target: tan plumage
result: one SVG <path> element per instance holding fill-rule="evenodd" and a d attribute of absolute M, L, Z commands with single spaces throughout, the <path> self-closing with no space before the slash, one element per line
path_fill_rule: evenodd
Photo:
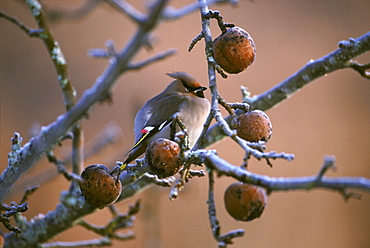
<path fill-rule="evenodd" d="M 123 169 L 127 163 L 129 163 L 139 156 L 144 153 L 150 142 L 158 138 L 170 138 L 170 124 L 176 116 L 180 117 L 182 121 L 186 126 L 189 136 L 190 146 L 193 146 L 201 133 L 204 123 L 209 113 L 210 105 L 208 101 L 204 96 L 203 92 L 207 88 L 201 86 L 194 77 L 184 72 L 166 73 L 177 80 L 169 84 L 165 90 L 158 95 L 149 100 L 140 110 L 136 115 L 134 128 L 135 138 L 135 146 L 129 151 L 129 155 L 121 168 Z"/>

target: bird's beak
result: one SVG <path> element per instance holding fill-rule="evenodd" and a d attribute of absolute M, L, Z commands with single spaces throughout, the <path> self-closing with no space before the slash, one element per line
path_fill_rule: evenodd
<path fill-rule="evenodd" d="M 207 89 L 207 87 L 201 86 L 195 90 L 195 92 L 202 91 L 208 90 Z"/>

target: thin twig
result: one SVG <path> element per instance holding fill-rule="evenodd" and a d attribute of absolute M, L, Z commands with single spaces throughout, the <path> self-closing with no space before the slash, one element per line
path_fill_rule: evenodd
<path fill-rule="evenodd" d="M 134 215 L 138 213 L 142 207 L 140 198 L 134 205 L 129 205 L 129 210 L 126 214 L 114 213 L 113 219 L 112 219 L 104 226 L 100 226 L 94 225 L 89 223 L 84 220 L 79 220 L 76 224 L 81 226 L 88 230 L 100 235 L 104 237 L 108 237 L 110 239 L 119 239 L 121 240 L 134 238 L 134 233 L 130 232 L 123 234 L 118 233 L 117 231 L 124 228 L 132 227 L 135 219 Z"/>
<path fill-rule="evenodd" d="M 34 30 L 29 28 L 20 21 L 17 18 L 10 15 L 6 13 L 1 10 L 0 11 L 0 17 L 2 17 L 6 19 L 16 25 L 30 37 L 39 37 L 40 30 Z"/>
<path fill-rule="evenodd" d="M 75 98 L 76 94 L 75 90 L 70 81 L 68 74 L 67 65 L 66 60 L 63 54 L 58 42 L 54 38 L 49 28 L 49 26 L 43 10 L 40 3 L 36 0 L 27 0 L 26 2 L 30 10 L 38 25 L 40 31 L 38 37 L 43 41 L 52 60 L 55 68 L 57 72 L 57 76 L 59 84 L 62 90 L 66 108 L 68 110 L 74 106 L 76 100 Z"/>
<path fill-rule="evenodd" d="M 185 163 L 182 169 L 179 171 L 180 177 L 178 180 L 176 180 L 170 192 L 169 197 L 169 198 L 171 201 L 177 199 L 179 192 L 183 190 L 186 182 L 188 182 L 189 178 L 189 174 L 191 163 Z"/>
<path fill-rule="evenodd" d="M 23 231 L 19 228 L 15 226 L 10 223 L 10 217 L 16 215 L 17 213 L 21 213 L 26 211 L 28 210 L 28 206 L 27 203 L 25 203 L 18 205 L 14 205 L 8 206 L 4 204 L 0 204 L 0 222 L 3 223 L 4 227 L 8 230 L 13 232 L 17 235 Z M 6 211 L 3 213 L 1 212 Z"/>
<path fill-rule="evenodd" d="M 44 248 L 64 248 L 91 247 L 103 247 L 112 245 L 112 244 L 111 240 L 107 237 L 103 237 L 98 239 L 82 240 L 80 241 L 62 242 L 60 241 L 43 244 L 41 247 Z"/>
<path fill-rule="evenodd" d="M 175 180 L 175 179 L 176 178 L 172 177 L 161 179 L 159 179 L 157 175 L 153 175 L 146 173 L 142 176 L 149 178 L 155 184 L 159 186 L 166 187 L 170 187 L 171 185 Z"/>
<path fill-rule="evenodd" d="M 231 107 L 226 101 L 226 100 L 219 95 L 218 96 L 218 102 L 221 106 L 225 108 L 225 109 L 228 113 L 229 115 L 234 116 L 235 116 L 235 114 Z"/>
<path fill-rule="evenodd" d="M 94 49 L 90 49 L 88 52 L 88 55 L 95 58 L 106 58 L 104 59 L 111 58 L 117 56 L 117 52 L 115 46 L 115 44 L 113 40 L 107 40 L 105 43 L 105 44 L 107 48 L 105 49 L 98 48 Z"/>
<path fill-rule="evenodd" d="M 356 61 L 350 61 L 348 64 L 348 68 L 351 68 L 358 72 L 361 76 L 367 79 L 370 79 L 370 71 L 366 71 L 370 69 L 370 62 L 366 64 L 360 64 Z"/>
<path fill-rule="evenodd" d="M 225 32 L 226 34 L 227 28 L 231 28 L 235 26 L 235 25 L 230 23 L 226 23 L 223 21 L 223 17 L 221 16 L 219 11 L 214 11 L 210 10 L 203 18 L 210 19 L 212 18 L 217 20 L 218 24 L 219 27 L 223 35 Z"/>
<path fill-rule="evenodd" d="M 204 38 L 204 35 L 202 31 L 200 34 L 199 34 L 193 39 L 192 40 L 188 48 L 188 52 L 192 51 L 192 50 L 197 43 L 202 39 Z"/>
<path fill-rule="evenodd" d="M 331 156 L 326 156 L 328 157 L 325 157 L 323 166 L 320 169 L 320 170 L 317 175 L 317 180 L 321 180 L 324 175 L 327 171 L 329 169 L 335 170 L 336 169 L 335 164 L 335 158 Z"/>
<path fill-rule="evenodd" d="M 92 10 L 98 7 L 102 1 L 100 0 L 90 0 L 85 2 L 73 9 L 61 9 L 60 7 L 51 9 L 46 8 L 45 11 L 46 17 L 51 21 L 55 22 L 59 22 L 63 20 L 71 21 L 75 21 L 79 20 L 83 18 L 92 12 Z"/>
<path fill-rule="evenodd" d="M 233 242 L 233 238 L 240 237 L 244 236 L 244 230 L 242 229 L 233 230 L 227 233 L 222 235 L 220 234 L 221 228 L 221 227 L 217 218 L 216 211 L 216 207 L 214 199 L 214 179 L 213 170 L 211 170 L 208 175 L 209 181 L 209 186 L 207 205 L 208 203 L 208 212 L 210 224 L 213 236 L 218 242 L 218 247 L 227 247 L 227 244 L 232 244 Z"/>
<path fill-rule="evenodd" d="M 72 130 L 73 134 L 72 147 L 71 158 L 72 172 L 77 175 L 80 175 L 82 170 L 84 167 L 84 153 L 83 155 L 84 147 L 84 133 L 81 126 L 80 122 L 78 122 L 73 128 Z M 78 189 L 78 185 L 73 180 L 70 189 L 71 191 L 76 190 L 77 187 Z"/>
<path fill-rule="evenodd" d="M 139 178 L 134 182 L 132 183 L 127 185 L 122 189 L 121 194 L 118 200 L 116 201 L 122 201 L 140 193 L 147 189 L 151 186 L 153 185 L 153 179 L 149 177 L 144 176 Z M 128 174 L 122 173 L 121 178 L 130 176 Z M 147 163 L 145 166 L 142 167 L 148 167 Z M 122 180 L 120 181 L 124 181 L 126 180 Z"/>
<path fill-rule="evenodd" d="M 20 202 L 18 203 L 21 204 L 25 203 L 28 199 L 29 196 L 36 191 L 39 187 L 38 185 L 33 185 L 35 186 L 28 187 L 25 192 Z"/>
<path fill-rule="evenodd" d="M 174 55 L 177 53 L 177 49 L 173 48 L 174 49 L 169 49 L 163 52 L 158 53 L 155 55 L 151 57 L 145 59 L 145 60 L 129 64 L 127 69 L 132 70 L 137 70 L 141 69 L 146 66 L 152 63 L 165 59 L 170 56 Z"/>
<path fill-rule="evenodd" d="M 104 0 L 118 10 L 125 14 L 126 15 L 134 22 L 139 24 L 145 22 L 146 20 L 146 15 L 141 12 L 138 10 L 136 8 L 126 1 L 110 0 Z"/>

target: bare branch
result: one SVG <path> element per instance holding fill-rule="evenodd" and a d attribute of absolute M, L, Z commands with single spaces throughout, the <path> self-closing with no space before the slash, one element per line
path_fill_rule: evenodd
<path fill-rule="evenodd" d="M 40 4 L 37 0 L 27 0 L 26 2 L 29 8 L 39 27 L 40 33 L 38 38 L 42 39 L 49 53 L 57 72 L 59 84 L 63 93 L 66 109 L 67 111 L 71 109 L 75 104 L 76 100 L 76 92 L 69 79 L 66 60 L 57 41 L 56 42 L 50 30 L 46 19 L 44 13 Z M 83 166 L 83 132 L 79 123 L 75 124 L 72 129 L 73 136 L 72 143 L 72 171 L 76 174 L 80 174 L 81 170 Z M 73 182 L 71 190 L 76 186 Z"/>
<path fill-rule="evenodd" d="M 266 188 L 268 192 L 294 190 L 311 190 L 315 188 L 321 188 L 333 190 L 340 192 L 342 194 L 349 189 L 354 189 L 370 191 L 370 179 L 362 177 L 325 177 L 320 174 L 326 169 L 321 169 L 318 175 L 303 177 L 290 177 L 279 178 L 256 174 L 239 167 L 231 164 L 216 155 L 214 151 L 206 151 L 198 150 L 191 156 L 188 158 L 194 163 L 199 163 L 204 162 L 210 169 L 214 169 L 220 175 L 230 176 L 240 181 L 253 184 L 264 187 Z M 331 157 L 325 158 L 324 167 L 331 167 L 333 162 Z"/>
<path fill-rule="evenodd" d="M 231 107 L 241 107 L 241 104 L 228 105 L 222 98 L 218 92 L 217 87 L 215 73 L 214 61 L 213 57 L 212 38 L 209 27 L 209 22 L 210 16 L 218 17 L 219 25 L 226 25 L 217 13 L 209 11 L 205 1 L 199 1 L 202 18 L 202 35 L 201 37 L 205 39 L 206 47 L 206 54 L 208 65 L 209 82 L 212 96 L 211 108 L 211 112 L 205 124 L 201 137 L 194 147 L 193 150 L 200 148 L 210 141 L 207 140 L 209 136 L 204 134 L 208 128 L 213 117 L 217 121 L 218 125 L 223 130 L 217 130 L 217 132 L 213 132 L 211 139 L 217 139 L 221 138 L 225 135 L 230 137 L 238 143 L 246 152 L 248 157 L 250 154 L 258 159 L 265 158 L 270 165 L 268 158 L 283 158 L 289 160 L 293 159 L 295 155 L 282 153 L 278 154 L 274 152 L 268 153 L 263 153 L 253 148 L 243 140 L 238 137 L 235 132 L 231 129 L 229 124 L 224 120 L 218 107 L 218 102 L 230 112 L 228 113 L 233 114 Z M 244 110 L 249 107 L 243 105 Z M 193 45 L 198 39 L 192 41 Z"/>
<path fill-rule="evenodd" d="M 213 11 L 208 9 L 207 2 L 198 0 L 201 12 L 203 26 L 202 24 L 202 32 L 194 38 L 189 46 L 188 51 L 190 52 L 193 48 L 197 42 L 204 38 L 206 43 L 206 54 L 208 65 L 213 67 L 223 78 L 227 78 L 227 76 L 224 72 L 222 68 L 217 63 L 214 58 L 213 45 L 212 38 L 209 27 L 209 21 L 212 17 L 217 20 L 222 33 L 226 32 L 226 27 L 234 27 L 234 24 L 225 23 L 220 15 L 219 11 Z M 208 26 L 205 26 L 204 23 L 208 23 Z"/>
<path fill-rule="evenodd" d="M 291 96 L 304 86 L 318 78 L 334 71 L 341 69 L 346 68 L 348 61 L 370 50 L 370 32 L 369 32 L 355 39 L 353 45 L 350 49 L 346 48 L 340 48 L 315 61 L 312 60 L 300 70 L 279 84 L 262 94 L 251 98 L 248 103 L 250 104 L 252 109 L 257 109 L 266 110 L 272 107 Z"/>
<path fill-rule="evenodd" d="M 51 211 L 44 215 L 36 217 L 30 221 L 24 222 L 21 228 L 22 232 L 20 235 L 23 238 L 18 238 L 14 235 L 10 233 L 5 234 L 5 247 L 31 247 L 38 244 L 46 242 L 48 240 L 64 230 L 73 226 L 73 222 L 77 219 L 96 210 L 96 208 L 89 206 L 79 194 L 71 194 L 67 192 L 61 192 L 61 203 L 56 206 L 55 210 Z"/>
<path fill-rule="evenodd" d="M 131 59 L 142 46 L 148 34 L 156 25 L 163 9 L 168 0 L 161 0 L 156 2 L 152 7 L 149 15 L 145 24 L 141 25 L 137 32 L 123 49 L 119 52 L 114 61 L 109 64 L 105 72 L 97 79 L 95 83 L 90 89 L 86 90 L 81 98 L 74 107 L 69 110 L 66 114 L 58 117 L 56 121 L 43 128 L 38 136 L 33 138 L 19 150 L 20 157 L 16 162 L 21 169 L 10 171 L 8 167 L 2 174 L 0 178 L 0 200 L 2 198 L 17 179 L 26 171 L 30 168 L 39 157 L 43 153 L 61 137 L 82 118 L 83 118 L 93 105 L 109 96 L 109 93 L 116 80 L 122 73 L 128 69 L 128 65 Z M 40 10 L 37 6 L 33 8 L 33 12 L 37 17 Z"/>
<path fill-rule="evenodd" d="M 70 20 L 76 20 L 80 19 L 84 17 L 88 14 L 102 2 L 101 0 L 90 0 L 75 9 L 70 10 L 52 9 L 47 9 L 46 13 L 48 18 L 53 21 L 59 21 L 63 19 Z M 146 15 L 140 11 L 136 9 L 133 5 L 124 0 L 103 0 L 107 3 L 116 9 L 120 11 L 130 18 L 133 22 L 138 23 L 145 22 Z M 180 18 L 193 12 L 199 9 L 198 3 L 195 2 L 178 9 L 171 7 L 167 7 L 163 13 L 161 17 L 165 20 L 172 20 Z M 227 4 L 236 5 L 238 2 L 238 0 L 207 0 L 208 5 L 219 4 Z"/>
<path fill-rule="evenodd" d="M 199 8 L 202 16 L 202 31 L 191 45 L 204 37 L 206 44 L 206 53 L 208 64 L 209 82 L 212 95 L 212 111 L 205 124 L 202 135 L 207 133 L 206 139 L 200 138 L 193 150 L 185 152 L 188 158 L 186 166 L 182 169 L 180 178 L 176 184 L 176 190 L 180 190 L 188 179 L 194 176 L 205 176 L 204 171 L 194 171 L 189 168 L 191 164 L 205 164 L 211 171 L 210 175 L 209 208 L 211 225 L 220 247 L 225 247 L 232 239 L 243 235 L 244 230 L 236 230 L 223 235 L 219 234 L 219 227 L 216 215 L 213 196 L 213 170 L 219 174 L 233 177 L 240 181 L 247 182 L 265 187 L 269 192 L 283 190 L 310 190 L 314 188 L 324 188 L 339 191 L 345 199 L 359 196 L 347 190 L 352 189 L 370 190 L 370 180 L 365 178 L 355 178 L 347 177 L 329 178 L 324 176 L 328 169 L 334 167 L 334 160 L 328 157 L 317 175 L 297 178 L 274 178 L 256 174 L 231 164 L 217 156 L 213 151 L 196 150 L 197 148 L 207 146 L 226 135 L 232 138 L 245 150 L 247 160 L 252 156 L 258 159 L 265 159 L 269 165 L 269 159 L 282 158 L 288 160 L 294 159 L 292 154 L 263 152 L 264 144 L 251 144 L 237 137 L 229 122 L 223 118 L 218 107 L 219 103 L 226 107 L 230 114 L 239 113 L 232 108 L 246 109 L 249 103 L 252 109 L 258 108 L 262 110 L 270 108 L 287 98 L 311 81 L 334 70 L 351 67 L 366 75 L 370 65 L 350 65 L 350 59 L 370 50 L 370 33 L 356 39 L 339 43 L 340 49 L 315 62 L 311 62 L 300 71 L 276 87 L 259 96 L 251 98 L 245 94 L 246 103 L 236 103 L 232 104 L 222 101 L 217 89 L 215 70 L 222 74 L 222 70 L 218 67 L 212 56 L 212 39 L 209 29 L 209 12 L 207 4 L 237 1 L 211 1 L 199 0 L 199 4 L 192 4 L 176 11 L 165 7 L 167 0 L 158 0 L 149 6 L 148 15 L 139 12 L 126 2 L 114 0 L 105 1 L 115 5 L 139 25 L 137 32 L 122 50 L 116 51 L 113 46 L 106 54 L 111 60 L 104 73 L 98 78 L 93 86 L 84 93 L 80 101 L 75 106 L 74 91 L 67 77 L 65 60 L 58 44 L 53 38 L 48 27 L 41 8 L 37 0 L 27 0 L 33 15 L 38 23 L 39 29 L 35 32 L 26 27 L 16 19 L 0 12 L 0 17 L 4 17 L 21 28 L 27 34 L 41 38 L 45 43 L 57 69 L 59 84 L 62 88 L 68 112 L 49 125 L 41 130 L 40 134 L 21 147 L 21 138 L 18 133 L 12 141 L 12 151 L 9 155 L 9 165 L 0 178 L 0 202 L 17 179 L 34 164 L 37 158 L 49 149 L 69 131 L 73 131 L 73 151 L 72 162 L 75 166 L 71 175 L 78 175 L 83 161 L 83 133 L 78 123 L 96 103 L 110 97 L 112 87 L 119 76 L 128 70 L 139 69 L 153 62 L 171 55 L 171 50 L 137 63 L 131 62 L 133 56 L 147 43 L 150 33 L 160 20 L 180 17 Z M 57 234 L 76 224 L 76 220 L 96 210 L 84 201 L 76 187 L 67 192 L 61 192 L 61 202 L 54 211 L 36 217 L 31 221 L 24 221 L 21 228 L 24 232 L 19 239 L 13 234 L 6 234 L 5 247 L 28 247 L 42 244 Z M 174 178 L 162 180 L 144 173 L 151 171 L 143 160 L 128 166 L 120 178 L 124 186 L 120 201 L 139 193 L 154 184 L 169 186 Z M 83 241 L 86 243 L 57 242 L 44 245 L 44 247 L 55 247 L 77 245 L 110 245 L 110 238 L 127 239 L 131 234 L 106 233 L 110 228 L 119 226 L 115 221 L 121 216 L 115 213 L 112 221 L 106 226 L 100 229 L 95 226 L 89 226 L 104 237 L 98 240 Z M 217 133 L 212 129 L 206 132 L 213 118 L 217 121 L 220 128 Z M 129 225 L 128 221 L 120 226 Z M 216 138 L 207 136 L 214 134 Z M 94 1 L 95 5 L 100 1 Z M 64 174 L 69 175 L 65 170 Z"/>
<path fill-rule="evenodd" d="M 216 120 L 218 124 L 222 129 L 223 134 L 230 137 L 231 138 L 241 147 L 245 150 L 247 156 L 251 155 L 258 159 L 258 160 L 263 159 L 270 158 L 274 159 L 281 158 L 290 161 L 294 159 L 294 154 L 281 153 L 277 153 L 273 151 L 271 152 L 265 153 L 260 151 L 256 149 L 251 146 L 251 143 L 247 142 L 236 135 L 236 132 L 231 129 L 229 123 L 226 122 L 223 118 L 219 110 L 218 109 L 214 111 L 214 115 Z M 218 134 L 217 136 L 220 137 L 222 134 Z"/>
<path fill-rule="evenodd" d="M 352 49 L 340 48 L 321 58 L 315 61 L 311 61 L 306 65 L 287 79 L 261 94 L 251 97 L 247 97 L 245 99 L 252 109 L 259 109 L 265 111 L 275 106 L 294 94 L 300 89 L 311 82 L 318 78 L 334 71 L 348 67 L 348 61 L 366 52 L 370 51 L 370 32 L 369 32 L 357 38 L 356 38 Z M 224 127 L 221 121 L 209 128 L 204 139 L 206 141 L 198 148 L 203 148 L 221 140 L 223 138 L 229 133 L 223 131 Z M 225 118 L 227 123 L 230 123 L 231 117 L 229 116 Z"/>
<path fill-rule="evenodd" d="M 107 146 L 116 142 L 119 140 L 121 130 L 119 126 L 115 123 L 109 123 L 100 131 L 85 145 L 84 156 L 85 160 L 93 156 L 98 154 L 104 150 Z M 25 188 L 37 182 L 40 186 L 46 183 L 55 179 L 60 174 L 53 166 L 41 171 L 36 175 L 29 178 L 26 178 L 16 184 L 12 189 L 12 194 L 16 196 L 19 192 L 23 192 Z M 64 157 L 66 158 L 60 159 L 63 165 L 64 169 L 68 169 L 71 165 L 71 157 Z M 52 158 L 48 160 L 57 165 L 56 160 L 58 158 Z M 61 170 L 62 174 L 65 174 Z"/>

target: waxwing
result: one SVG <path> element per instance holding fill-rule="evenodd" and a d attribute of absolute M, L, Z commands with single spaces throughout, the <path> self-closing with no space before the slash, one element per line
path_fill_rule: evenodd
<path fill-rule="evenodd" d="M 195 144 L 202 130 L 205 121 L 209 113 L 210 109 L 209 101 L 205 98 L 203 93 L 207 88 L 200 85 L 194 77 L 184 72 L 176 72 L 172 73 L 167 73 L 167 75 L 176 79 L 176 80 L 169 84 L 165 90 L 158 95 L 149 100 L 139 111 L 136 116 L 134 126 L 135 140 L 135 144 L 126 155 L 129 155 L 120 169 L 124 169 L 126 165 L 145 152 L 148 145 L 154 140 L 158 138 L 170 138 L 170 124 L 178 115 L 186 126 L 191 147 Z"/>

